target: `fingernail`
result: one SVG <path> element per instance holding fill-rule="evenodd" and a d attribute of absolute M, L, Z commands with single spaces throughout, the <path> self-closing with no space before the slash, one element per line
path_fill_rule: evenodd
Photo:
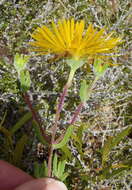
<path fill-rule="evenodd" d="M 68 190 L 64 183 L 59 181 L 55 181 L 55 183 L 58 187 L 59 189 L 57 190 Z"/>
<path fill-rule="evenodd" d="M 64 183 L 63 183 L 60 181 L 55 180 L 51 178 L 43 178 L 39 179 L 36 179 L 28 182 L 22 185 L 21 185 L 14 190 L 37 190 L 35 189 L 40 190 L 68 190 Z"/>
<path fill-rule="evenodd" d="M 56 180 L 54 182 L 48 183 L 45 190 L 68 190 L 64 183 Z"/>

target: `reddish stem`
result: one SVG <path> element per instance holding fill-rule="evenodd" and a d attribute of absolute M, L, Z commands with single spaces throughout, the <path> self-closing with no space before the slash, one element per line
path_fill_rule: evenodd
<path fill-rule="evenodd" d="M 59 100 L 58 109 L 57 107 L 57 112 L 59 115 L 61 111 L 64 103 L 64 100 L 67 94 L 68 86 L 69 85 L 65 85 L 65 86 Z"/>
<path fill-rule="evenodd" d="M 78 116 L 81 111 L 82 108 L 84 104 L 82 101 L 78 106 L 77 109 L 76 109 L 74 114 L 73 117 L 69 123 L 72 124 L 74 124 L 76 121 Z"/>
<path fill-rule="evenodd" d="M 60 113 L 64 104 L 64 100 L 66 95 L 67 95 L 68 85 L 65 85 L 65 86 L 61 95 L 59 99 L 59 102 L 57 107 L 55 119 L 55 123 L 52 129 L 51 145 L 49 152 L 48 165 L 48 177 L 51 177 L 52 164 L 52 160 L 53 152 L 54 150 L 52 145 L 55 143 L 55 138 L 58 124 L 59 116 L 60 118 Z"/>
<path fill-rule="evenodd" d="M 71 125 L 73 125 L 76 121 L 78 116 L 81 111 L 81 110 L 84 105 L 84 104 L 82 101 L 78 106 L 70 122 L 68 123 Z M 58 137 L 54 143 L 54 144 L 58 144 L 63 138 L 65 134 L 64 132 L 60 137 Z"/>
<path fill-rule="evenodd" d="M 28 94 L 26 93 L 24 94 L 23 95 L 24 99 L 30 110 L 32 114 L 33 118 L 38 124 L 40 128 L 41 132 L 43 136 L 46 141 L 46 142 L 50 143 L 50 137 L 45 134 L 45 132 L 42 127 L 42 122 L 40 116 L 39 117 L 38 112 L 37 114 L 32 105 L 32 103 L 30 99 Z"/>

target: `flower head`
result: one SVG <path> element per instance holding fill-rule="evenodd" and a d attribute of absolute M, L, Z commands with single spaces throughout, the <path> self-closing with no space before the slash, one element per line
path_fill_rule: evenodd
<path fill-rule="evenodd" d="M 110 34 L 106 34 L 104 28 L 99 31 L 95 30 L 92 24 L 89 25 L 86 31 L 84 31 L 84 22 L 83 20 L 75 22 L 74 19 L 68 20 L 63 19 L 65 20 L 60 21 L 59 19 L 58 24 L 53 23 L 52 21 L 52 26 L 50 30 L 47 26 L 38 27 L 31 36 L 35 41 L 29 43 L 34 47 L 34 51 L 38 52 L 40 54 L 47 54 L 52 53 L 60 55 L 62 54 L 66 54 L 70 57 L 75 58 L 73 59 L 78 59 L 90 56 L 96 56 L 97 54 L 104 53 L 109 53 L 114 51 L 114 49 L 119 43 L 121 39 L 119 38 L 112 38 L 112 33 Z"/>

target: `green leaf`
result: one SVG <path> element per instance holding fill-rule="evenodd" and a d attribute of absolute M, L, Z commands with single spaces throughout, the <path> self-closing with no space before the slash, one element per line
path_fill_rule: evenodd
<path fill-rule="evenodd" d="M 12 149 L 13 149 L 13 143 L 12 136 L 11 132 L 7 129 L 3 127 L 0 127 L 0 133 L 1 131 L 4 135 L 6 139 L 6 144 L 9 150 Z"/>
<path fill-rule="evenodd" d="M 86 102 L 88 100 L 89 96 L 88 90 L 88 86 L 86 82 L 86 80 L 83 80 L 81 84 L 80 92 L 79 96 L 80 95 L 81 102 Z"/>
<path fill-rule="evenodd" d="M 54 155 L 53 164 L 53 172 L 52 170 L 53 175 L 62 181 L 64 181 L 68 175 L 69 174 L 65 172 L 65 170 L 66 160 L 60 161 L 59 162 L 56 154 Z"/>
<path fill-rule="evenodd" d="M 72 159 L 72 155 L 71 151 L 69 151 L 68 147 L 66 145 L 60 148 L 64 154 L 63 155 L 62 157 L 66 159 L 72 160 L 70 159 Z"/>
<path fill-rule="evenodd" d="M 3 117 L 1 122 L 0 123 L 0 128 L 2 126 L 5 120 L 7 113 L 7 111 L 6 111 Z"/>
<path fill-rule="evenodd" d="M 24 149 L 24 147 L 27 143 L 28 139 L 28 136 L 24 134 L 17 143 L 15 149 L 13 153 L 13 164 L 16 166 L 20 167 L 21 165 L 21 161 Z"/>
<path fill-rule="evenodd" d="M 78 151 L 81 156 L 82 157 L 83 157 L 82 144 L 79 139 L 78 136 L 74 135 L 72 135 L 72 138 L 74 142 L 74 146 L 76 147 Z"/>
<path fill-rule="evenodd" d="M 57 149 L 62 147 L 66 145 L 65 144 L 69 141 L 71 135 L 72 135 L 74 128 L 74 126 L 70 125 L 72 126 L 69 126 L 62 141 L 60 143 L 56 144 L 53 145 L 54 148 Z"/>
<path fill-rule="evenodd" d="M 20 81 L 20 85 L 22 92 L 27 92 L 25 91 L 29 90 L 31 82 L 30 77 L 29 71 L 26 69 L 26 65 L 29 59 L 29 56 L 25 55 L 21 55 L 17 53 L 14 58 L 14 65 L 16 70 L 18 74 L 18 77 Z"/>
<path fill-rule="evenodd" d="M 132 128 L 130 127 L 127 128 L 121 132 L 119 133 L 114 137 L 108 137 L 110 138 L 106 141 L 102 150 L 102 164 L 104 165 L 109 158 L 109 154 L 112 149 L 119 144 L 122 139 L 124 139 L 124 137 L 125 137 L 131 132 Z"/>
<path fill-rule="evenodd" d="M 48 176 L 48 167 L 46 161 L 44 161 L 42 165 L 43 170 L 41 176 L 41 177 L 45 177 Z M 43 174 L 43 175 L 42 176 L 42 174 Z"/>
<path fill-rule="evenodd" d="M 22 119 L 21 117 L 18 122 L 10 129 L 10 131 L 12 135 L 18 130 L 28 121 L 32 118 L 32 114 L 33 113 L 30 112 L 26 113 L 23 117 L 22 115 Z M 38 111 L 41 107 L 41 105 L 40 105 L 36 107 L 35 110 Z"/>
<path fill-rule="evenodd" d="M 61 177 L 63 174 L 65 169 L 66 161 L 67 160 L 62 160 L 64 161 L 60 161 L 58 165 L 58 173 Z"/>
<path fill-rule="evenodd" d="M 65 180 L 69 175 L 70 174 L 66 172 L 62 175 L 61 180 L 61 181 L 65 181 Z"/>
<path fill-rule="evenodd" d="M 21 71 L 26 69 L 26 65 L 29 60 L 29 56 L 25 55 L 21 54 L 23 55 L 21 55 L 17 53 L 16 54 L 14 58 L 14 66 L 18 73 L 18 75 L 19 75 Z"/>
<path fill-rule="evenodd" d="M 84 63 L 84 60 L 80 59 L 81 60 L 70 59 L 66 60 L 66 61 L 71 68 L 71 70 L 75 71 L 79 68 L 84 65 L 85 61 Z"/>
<path fill-rule="evenodd" d="M 103 63 L 103 60 L 99 59 L 101 58 L 96 58 L 94 61 L 94 66 L 93 64 L 94 70 L 94 72 L 97 77 L 99 77 L 103 76 L 105 72 L 109 65 L 108 63 Z"/>
<path fill-rule="evenodd" d="M 132 130 L 132 127 L 129 127 L 127 128 L 121 132 L 117 134 L 118 135 L 114 138 L 113 139 L 112 146 L 114 147 L 118 144 L 119 144 L 121 140 L 125 138 Z"/>
<path fill-rule="evenodd" d="M 122 168 L 118 168 L 120 169 L 112 170 L 113 171 L 109 172 L 109 176 L 108 174 L 105 179 L 109 179 L 114 177 L 118 175 L 121 176 L 123 172 L 128 170 L 129 169 L 124 167 Z"/>
<path fill-rule="evenodd" d="M 46 142 L 43 136 L 39 126 L 36 121 L 33 121 L 33 127 L 35 131 L 35 133 L 37 137 L 42 144 L 47 144 L 47 140 Z"/>
<path fill-rule="evenodd" d="M 41 164 L 40 164 L 37 162 L 34 163 L 34 176 L 37 178 L 42 178 L 47 176 L 48 174 L 48 169 L 46 161 L 45 161 Z"/>
<path fill-rule="evenodd" d="M 22 92 L 25 92 L 29 90 L 30 88 L 31 83 L 29 71 L 27 70 L 22 70 L 20 73 L 20 85 Z"/>
<path fill-rule="evenodd" d="M 112 165 L 109 167 L 103 168 L 103 170 L 101 172 L 101 177 L 100 175 L 101 179 L 109 179 L 117 176 L 121 176 L 124 171 L 127 171 L 128 174 L 128 172 L 132 167 L 132 160 L 130 160 L 128 161 L 123 163 L 117 164 L 117 169 L 114 165 L 114 169 L 113 170 L 113 165 Z"/>
<path fill-rule="evenodd" d="M 38 162 L 34 162 L 34 177 L 39 178 L 40 178 L 40 173 L 39 172 L 40 168 Z"/>
<path fill-rule="evenodd" d="M 57 159 L 57 154 L 54 155 L 53 164 L 53 173 L 56 177 L 57 173 L 57 163 L 58 157 Z"/>
<path fill-rule="evenodd" d="M 73 141 L 74 145 L 77 149 L 77 150 L 81 156 L 82 159 L 84 155 L 82 147 L 83 143 L 83 133 L 86 129 L 87 125 L 83 123 L 80 123 L 80 126 L 76 127 L 77 130 L 76 130 L 72 136 Z"/>
<path fill-rule="evenodd" d="M 30 112 L 26 113 L 23 117 L 22 115 L 22 119 L 21 117 L 18 122 L 10 129 L 10 131 L 12 134 L 12 135 L 18 130 L 28 121 L 32 118 L 32 114 L 33 113 Z"/>
<path fill-rule="evenodd" d="M 78 128 L 77 133 L 77 135 L 79 139 L 81 145 L 83 142 L 83 133 L 85 129 L 84 124 L 83 126 L 83 122 Z"/>

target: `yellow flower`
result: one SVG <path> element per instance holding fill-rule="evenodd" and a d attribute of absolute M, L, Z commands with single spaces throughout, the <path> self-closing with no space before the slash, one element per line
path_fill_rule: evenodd
<path fill-rule="evenodd" d="M 31 36 L 35 41 L 29 43 L 34 47 L 33 49 L 40 54 L 47 54 L 51 53 L 59 55 L 63 54 L 78 60 L 78 59 L 87 57 L 92 56 L 92 57 L 97 55 L 101 53 L 110 53 L 115 51 L 114 48 L 118 45 L 121 40 L 121 38 L 112 38 L 112 33 L 108 34 L 106 34 L 104 28 L 103 28 L 99 31 L 95 30 L 92 24 L 89 25 L 86 31 L 84 31 L 84 22 L 83 20 L 75 22 L 74 19 L 67 20 L 65 19 L 61 21 L 59 20 L 57 25 L 53 21 L 51 29 L 45 26 L 39 27 L 35 30 Z"/>

